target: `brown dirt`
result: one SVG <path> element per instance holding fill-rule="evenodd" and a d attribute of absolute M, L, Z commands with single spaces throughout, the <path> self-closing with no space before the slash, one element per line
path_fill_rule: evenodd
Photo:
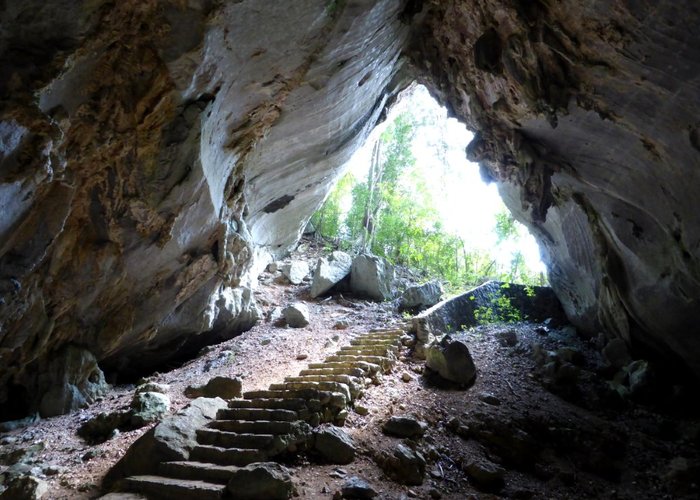
<path fill-rule="evenodd" d="M 475 384 L 467 390 L 434 386 L 422 375 L 424 363 L 403 350 L 400 362 L 379 386 L 370 387 L 358 403 L 369 411 L 363 416 L 351 410 L 345 428 L 356 442 L 361 453 L 350 466 L 319 465 L 311 455 L 301 454 L 289 464 L 301 498 L 332 498 L 347 477 L 358 475 L 377 488 L 380 498 L 697 498 L 698 419 L 662 414 L 648 407 L 617 402 L 613 407 L 604 397 L 604 380 L 594 372 L 600 367 L 600 357 L 591 344 L 554 330 L 538 334 L 535 324 L 482 326 L 470 332 L 468 342 L 479 372 Z M 308 299 L 308 282 L 299 286 L 284 285 L 265 272 L 257 295 L 267 317 L 250 331 L 206 350 L 197 358 L 166 373 L 155 373 L 149 380 L 169 385 L 173 412 L 188 404 L 183 392 L 188 385 L 204 383 L 216 375 L 242 376 L 244 390 L 262 389 L 337 351 L 351 335 L 403 321 L 390 304 L 376 304 L 338 297 L 325 300 Z M 37 465 L 57 465 L 58 472 L 46 478 L 51 487 L 47 499 L 83 499 L 99 497 L 99 485 L 104 474 L 149 427 L 122 433 L 100 446 L 88 446 L 75 434 L 80 424 L 98 413 L 128 408 L 134 386 L 115 386 L 103 400 L 73 414 L 43 420 L 27 428 L 0 435 L 0 453 L 41 441 L 46 448 L 34 458 Z M 383 450 L 390 450 L 401 440 L 383 435 L 380 426 L 391 415 L 412 414 L 430 424 L 425 437 L 409 444 L 422 452 L 428 461 L 425 479 L 421 486 L 403 486 L 389 479 L 376 463 Z M 531 354 L 536 343 L 551 351 L 562 345 L 573 345 L 586 356 L 576 389 L 548 385 Z M 474 459 L 490 461 L 505 468 L 504 486 L 491 492 L 482 492 L 463 470 Z M 302 330 L 278 326 L 268 317 L 275 308 L 293 300 L 306 300 L 312 312 L 312 323 Z M 515 329 L 519 343 L 513 347 L 501 346 L 496 335 L 505 329 Z M 523 432 L 530 447 L 524 455 L 516 449 Z M 340 320 L 348 320 L 350 327 L 342 331 L 333 327 Z M 499 404 L 485 403 L 486 394 L 493 396 Z"/>

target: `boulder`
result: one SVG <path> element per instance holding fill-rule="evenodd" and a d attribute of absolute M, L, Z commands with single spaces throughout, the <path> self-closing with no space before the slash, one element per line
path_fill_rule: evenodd
<path fill-rule="evenodd" d="M 334 251 L 329 259 L 319 258 L 314 274 L 310 293 L 313 298 L 318 297 L 329 290 L 350 274 L 352 263 L 352 258 L 346 253 L 339 251 Z"/>
<path fill-rule="evenodd" d="M 91 444 L 96 444 L 104 442 L 113 437 L 116 433 L 115 431 L 131 427 L 131 423 L 132 411 L 116 411 L 109 413 L 103 412 L 88 420 L 79 427 L 77 434 L 87 442 Z"/>
<path fill-rule="evenodd" d="M 419 485 L 423 483 L 425 473 L 426 461 L 420 452 L 414 450 L 403 444 L 398 444 L 394 450 L 392 455 L 386 458 L 381 465 L 386 474 L 394 480 L 400 483 L 408 485 Z"/>
<path fill-rule="evenodd" d="M 310 313 L 307 306 L 299 301 L 283 309 L 282 314 L 287 324 L 293 328 L 301 328 L 307 326 L 309 323 Z"/>
<path fill-rule="evenodd" d="M 295 260 L 290 263 L 284 264 L 281 268 L 282 272 L 289 282 L 296 285 L 300 284 L 309 273 L 309 267 L 307 263 L 308 262 Z"/>
<path fill-rule="evenodd" d="M 170 411 L 170 399 L 167 395 L 157 392 L 141 392 L 135 394 L 132 400 L 131 407 L 132 412 L 130 420 L 132 425 L 136 427 L 140 427 L 149 423 L 157 421 L 163 418 Z"/>
<path fill-rule="evenodd" d="M 383 432 L 386 434 L 402 438 L 415 438 L 422 437 L 427 429 L 427 424 L 419 420 L 412 416 L 392 416 L 382 427 Z"/>
<path fill-rule="evenodd" d="M 154 392 L 164 394 L 168 394 L 170 387 L 168 384 L 161 384 L 149 381 L 140 385 L 136 387 L 135 393 L 150 392 Z"/>
<path fill-rule="evenodd" d="M 503 485 L 505 470 L 501 467 L 485 459 L 480 458 L 471 461 L 467 464 L 463 466 L 464 470 L 469 477 L 475 482 L 478 487 L 489 490 L 497 489 Z"/>
<path fill-rule="evenodd" d="M 39 376 L 39 385 L 47 388 L 41 399 L 39 406 L 39 412 L 42 417 L 56 416 L 74 411 L 95 401 L 106 393 L 109 387 L 105 380 L 103 372 L 98 366 L 94 355 L 88 350 L 71 345 L 69 345 L 56 355 L 49 364 L 47 370 Z"/>
<path fill-rule="evenodd" d="M 399 309 L 424 309 L 432 306 L 440 302 L 443 294 L 442 284 L 439 281 L 435 280 L 420 285 L 408 287 L 401 296 L 399 304 Z"/>
<path fill-rule="evenodd" d="M 237 377 L 232 378 L 230 377 L 217 376 L 209 380 L 206 384 L 198 386 L 188 386 L 185 390 L 185 395 L 189 398 L 195 398 L 202 397 L 213 398 L 218 397 L 224 399 L 231 399 L 240 397 L 242 392 L 242 380 Z"/>
<path fill-rule="evenodd" d="M 345 499 L 362 500 L 371 499 L 377 496 L 377 491 L 364 480 L 356 476 L 353 476 L 346 480 L 341 489 L 341 496 Z"/>
<path fill-rule="evenodd" d="M 216 417 L 218 411 L 228 407 L 227 402 L 220 398 L 197 398 L 186 407 L 175 414 L 166 418 L 139 438 L 128 450 L 124 456 L 105 476 L 104 485 L 108 488 L 118 480 L 131 475 L 146 475 L 156 473 L 161 462 L 187 460 L 191 451 L 197 444 L 196 430 L 202 427 Z"/>
<path fill-rule="evenodd" d="M 17 477 L 10 481 L 6 490 L 0 494 L 0 500 L 36 500 L 41 498 L 49 491 L 48 483 L 36 477 L 29 475 Z"/>
<path fill-rule="evenodd" d="M 609 341 L 602 351 L 603 356 L 610 366 L 619 369 L 630 363 L 632 359 L 627 347 L 627 345 L 623 339 L 619 338 L 614 338 Z"/>
<path fill-rule="evenodd" d="M 427 347 L 425 352 L 426 360 L 426 366 L 438 374 L 446 380 L 457 383 L 462 386 L 466 386 L 472 383 L 476 376 L 476 368 L 467 345 L 464 341 L 445 335 L 442 340 L 433 343 Z"/>
<path fill-rule="evenodd" d="M 394 269 L 384 258 L 365 254 L 355 257 L 352 264 L 350 278 L 350 287 L 352 292 L 359 296 L 368 298 L 377 301 L 385 301 L 393 298 L 393 293 L 392 286 L 394 278 Z"/>
<path fill-rule="evenodd" d="M 314 448 L 325 461 L 334 464 L 349 464 L 355 459 L 356 449 L 352 439 L 347 433 L 338 427 L 332 426 L 328 426 L 315 431 L 314 440 Z"/>
<path fill-rule="evenodd" d="M 234 498 L 241 500 L 257 500 L 261 499 L 272 500 L 285 500 L 291 497 L 295 490 L 290 473 L 284 466 L 273 462 L 253 463 L 238 469 L 231 474 L 228 484 L 228 490 Z"/>

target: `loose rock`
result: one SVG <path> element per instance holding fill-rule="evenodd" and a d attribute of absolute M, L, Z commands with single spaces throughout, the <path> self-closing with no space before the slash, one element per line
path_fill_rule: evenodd
<path fill-rule="evenodd" d="M 486 489 L 496 489 L 502 486 L 505 472 L 503 468 L 485 459 L 481 458 L 469 462 L 464 468 L 464 470 L 471 479 L 480 487 Z"/>
<path fill-rule="evenodd" d="M 33 476 L 25 476 L 27 475 L 17 477 L 10 481 L 6 490 L 0 494 L 0 500 L 33 500 L 42 498 L 48 492 L 48 483 L 40 479 Z"/>
<path fill-rule="evenodd" d="M 415 438 L 423 436 L 427 429 L 427 423 L 418 420 L 412 416 L 392 416 L 382 427 L 383 432 L 386 434 L 402 438 Z"/>
<path fill-rule="evenodd" d="M 377 301 L 381 301 L 390 300 L 393 296 L 392 284 L 394 279 L 394 269 L 386 260 L 376 256 L 370 255 L 360 255 L 355 258 L 352 264 L 351 272 L 350 285 L 352 292 L 359 296 L 368 298 Z"/>
<path fill-rule="evenodd" d="M 404 444 L 398 444 L 392 455 L 384 460 L 381 465 L 384 470 L 391 478 L 400 483 L 410 485 L 419 485 L 423 483 L 425 472 L 426 461 L 420 453 L 412 450 Z"/>
<path fill-rule="evenodd" d="M 330 426 L 315 431 L 314 442 L 314 448 L 326 462 L 337 464 L 349 464 L 354 460 L 356 452 L 355 446 L 351 437 L 340 428 L 334 426 Z"/>
<path fill-rule="evenodd" d="M 343 485 L 341 491 L 342 498 L 359 500 L 366 499 L 371 499 L 377 496 L 377 491 L 373 488 L 365 481 L 359 477 L 353 476 L 346 481 Z"/>
<path fill-rule="evenodd" d="M 132 412 L 130 420 L 136 428 L 161 419 L 170 411 L 170 399 L 167 395 L 155 392 L 143 392 L 135 394 L 131 404 Z"/>
<path fill-rule="evenodd" d="M 286 500 L 294 494 L 294 486 L 288 470 L 282 465 L 272 462 L 260 462 L 250 464 L 237 470 L 231 474 L 228 486 L 229 492 L 236 498 L 242 500 Z"/>
<path fill-rule="evenodd" d="M 610 340 L 603 350 L 603 356 L 610 365 L 615 368 L 621 368 L 631 362 L 631 358 L 625 342 L 619 338 L 615 338 Z"/>
<path fill-rule="evenodd" d="M 454 382 L 462 386 L 466 386 L 472 383 L 476 376 L 476 368 L 466 343 L 458 339 L 454 339 L 446 334 L 441 341 L 433 343 L 427 347 L 425 352 L 426 360 L 426 366 L 437 373 L 443 378 L 449 381 Z"/>
<path fill-rule="evenodd" d="M 300 284 L 309 273 L 309 268 L 308 264 L 304 261 L 293 261 L 288 264 L 284 264 L 281 269 L 284 276 L 288 279 L 290 283 L 296 285 Z"/>
<path fill-rule="evenodd" d="M 310 314 L 306 305 L 302 303 L 298 302 L 285 308 L 282 313 L 288 325 L 293 328 L 301 328 L 307 326 L 309 323 Z"/>
<path fill-rule="evenodd" d="M 400 299 L 399 308 L 401 310 L 412 309 L 424 309 L 432 306 L 436 304 L 441 300 L 443 292 L 442 285 L 439 281 L 432 281 L 421 285 L 410 287 L 404 291 Z"/>
<path fill-rule="evenodd" d="M 349 275 L 352 265 L 352 259 L 348 254 L 339 251 L 335 251 L 328 260 L 323 258 L 319 259 L 314 274 L 310 292 L 311 296 L 315 298 L 321 295 L 331 289 L 335 285 Z"/>
<path fill-rule="evenodd" d="M 224 399 L 231 399 L 240 397 L 242 389 L 242 381 L 239 377 L 234 378 L 228 377 L 218 376 L 209 380 L 206 384 L 199 386 L 190 386 L 186 388 L 185 395 L 190 398 L 195 398 L 202 397 L 213 398 L 218 397 Z"/>

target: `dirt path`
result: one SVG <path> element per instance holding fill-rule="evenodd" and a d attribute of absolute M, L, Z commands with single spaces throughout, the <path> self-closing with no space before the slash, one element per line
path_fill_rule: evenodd
<path fill-rule="evenodd" d="M 537 325 L 526 324 L 480 327 L 470 332 L 467 341 L 479 371 L 475 385 L 468 390 L 435 387 L 422 375 L 424 363 L 403 353 L 398 364 L 379 386 L 369 388 L 355 410 L 350 412 L 344 427 L 357 443 L 360 454 L 352 464 L 340 467 L 316 463 L 313 457 L 302 453 L 289 464 L 301 498 L 333 498 L 347 477 L 358 476 L 370 483 L 382 498 L 697 498 L 698 444 L 700 426 L 696 418 L 664 415 L 645 407 L 607 402 L 604 382 L 594 374 L 601 361 L 593 346 L 570 335 L 571 330 L 546 332 Z M 307 296 L 308 284 L 293 286 L 276 283 L 272 276 L 265 276 L 258 296 L 268 318 L 245 334 L 204 350 L 201 356 L 176 369 L 151 376 L 150 380 L 168 385 L 174 412 L 188 403 L 182 392 L 189 385 L 201 384 L 218 375 L 242 377 L 244 390 L 264 389 L 337 351 L 352 335 L 403 320 L 390 306 L 345 299 L 311 300 Z M 149 427 L 122 433 L 102 445 L 88 446 L 76 434 L 79 425 L 95 414 L 129 408 L 134 386 L 117 386 L 99 403 L 70 415 L 42 420 L 35 425 L 0 436 L 0 455 L 16 448 L 36 445 L 38 451 L 26 468 L 50 483 L 47 499 L 84 499 L 97 497 L 102 476 Z M 405 486 L 390 480 L 379 465 L 401 440 L 383 435 L 381 426 L 392 415 L 412 414 L 429 425 L 424 438 L 405 442 L 428 460 L 423 485 Z M 577 380 L 573 386 L 552 384 L 533 352 L 553 352 L 566 344 L 580 354 Z M 270 320 L 276 308 L 293 299 L 306 300 L 311 310 L 312 324 L 302 329 L 285 328 Z M 503 331 L 513 331 L 516 341 L 504 346 Z M 497 479 L 491 483 L 484 482 L 484 469 Z M 347 329 L 335 328 L 341 320 L 347 323 Z"/>

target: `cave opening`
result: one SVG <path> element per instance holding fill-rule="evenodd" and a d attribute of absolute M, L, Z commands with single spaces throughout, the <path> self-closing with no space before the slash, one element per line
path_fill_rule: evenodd
<path fill-rule="evenodd" d="M 491 280 L 533 285 L 546 285 L 546 271 L 535 239 L 522 224 L 515 220 L 503 202 L 496 186 L 483 176 L 478 165 L 467 160 L 465 151 L 475 135 L 435 100 L 425 86 L 413 82 L 387 110 L 385 120 L 378 125 L 345 166 L 343 173 L 320 208 L 311 219 L 312 229 L 321 237 L 352 253 L 367 252 L 381 256 L 393 263 L 415 269 L 428 278 L 442 280 L 451 292 L 458 292 Z"/>

